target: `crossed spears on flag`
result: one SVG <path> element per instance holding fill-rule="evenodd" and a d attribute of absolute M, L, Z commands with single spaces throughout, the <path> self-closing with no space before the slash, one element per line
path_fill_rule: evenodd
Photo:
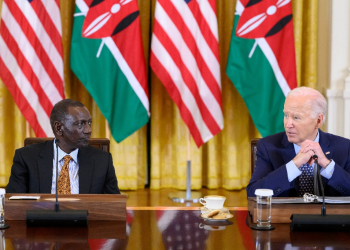
<path fill-rule="evenodd" d="M 265 12 L 257 15 L 251 18 L 247 21 L 238 29 L 240 25 L 240 23 L 238 23 L 237 32 L 237 36 L 242 37 L 247 34 L 254 30 L 262 24 L 268 16 L 273 16 L 278 10 L 278 9 L 287 4 L 292 0 L 278 0 L 276 4 L 275 5 L 273 4 L 269 6 Z M 255 38 L 255 42 L 248 57 L 251 58 L 255 50 L 258 43 L 258 38 L 261 38 L 261 35 L 255 36 L 252 37 L 250 34 L 249 38 L 254 38 Z M 274 25 L 271 29 L 265 36 L 266 37 L 270 32 L 275 27 Z M 236 16 L 237 14 L 239 15 L 241 13 L 236 12 Z M 243 10 L 243 12 L 241 15 L 245 14 Z"/>
<path fill-rule="evenodd" d="M 100 29 L 104 27 L 111 18 L 112 17 L 116 16 L 117 13 L 121 11 L 122 6 L 128 4 L 134 0 L 120 0 L 120 3 L 114 3 L 111 1 L 106 1 L 104 2 L 110 6 L 104 6 L 105 8 L 109 7 L 109 11 L 105 12 L 94 19 L 83 31 L 83 37 L 90 38 L 95 38 L 102 39 L 101 43 L 96 56 L 98 59 L 100 55 L 105 42 L 103 38 L 115 35 L 117 33 L 125 28 L 134 21 L 135 17 L 131 17 L 134 13 L 131 14 L 125 17 L 122 21 L 126 20 L 126 23 L 118 23 L 114 29 L 113 33 L 107 33 L 110 31 L 103 32 L 103 28 L 100 35 L 97 34 Z M 80 16 L 86 16 L 90 10 L 90 7 L 88 12 L 75 13 L 73 17 Z M 120 24 L 124 27 L 117 28 Z M 85 27 L 85 20 L 84 25 Z"/>

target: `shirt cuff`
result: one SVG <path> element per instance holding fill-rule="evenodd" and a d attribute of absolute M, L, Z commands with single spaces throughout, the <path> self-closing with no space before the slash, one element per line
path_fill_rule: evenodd
<path fill-rule="evenodd" d="M 321 168 L 320 173 L 322 176 L 328 179 L 330 179 L 332 176 L 334 171 L 335 163 L 332 159 L 331 162 L 326 168 L 327 169 Z"/>
<path fill-rule="evenodd" d="M 301 172 L 299 169 L 292 160 L 286 164 L 287 174 L 289 182 L 293 181 L 296 178 L 302 174 L 302 170 Z"/>

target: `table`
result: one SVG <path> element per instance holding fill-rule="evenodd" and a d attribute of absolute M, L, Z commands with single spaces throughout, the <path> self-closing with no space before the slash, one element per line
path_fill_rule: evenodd
<path fill-rule="evenodd" d="M 229 208 L 234 217 L 228 221 L 220 224 L 212 224 L 204 222 L 200 217 L 199 207 L 127 207 L 126 221 L 105 221 L 91 220 L 87 228 L 27 228 L 24 221 L 9 220 L 5 222 L 11 227 L 0 231 L 0 249 L 93 249 L 128 249 L 132 250 L 137 249 L 143 250 L 182 249 L 281 249 L 299 249 L 294 247 L 317 247 L 311 249 L 323 249 L 327 247 L 334 246 L 326 249 L 345 249 L 350 247 L 350 233 L 342 232 L 291 232 L 288 224 L 275 224 L 276 229 L 272 231 L 259 231 L 251 230 L 246 224 L 248 209 L 244 208 Z"/>

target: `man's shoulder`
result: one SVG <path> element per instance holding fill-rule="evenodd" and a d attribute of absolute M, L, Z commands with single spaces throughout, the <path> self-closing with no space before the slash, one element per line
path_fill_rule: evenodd
<path fill-rule="evenodd" d="M 323 140 L 322 136 L 323 137 L 325 137 L 330 143 L 331 144 L 336 143 L 348 145 L 350 146 L 350 140 L 347 138 L 346 138 L 336 135 L 329 133 L 320 131 L 320 140 Z"/>
<path fill-rule="evenodd" d="M 259 142 L 260 143 L 268 144 L 277 145 L 281 144 L 282 141 L 285 136 L 285 132 L 281 132 L 276 134 L 270 135 L 260 139 Z"/>
<path fill-rule="evenodd" d="M 79 148 L 79 152 L 80 151 L 83 153 L 92 154 L 90 155 L 95 155 L 99 156 L 104 157 L 108 156 L 110 153 L 100 149 L 93 146 L 88 145 L 87 147 Z"/>
<path fill-rule="evenodd" d="M 17 149 L 17 151 L 22 152 L 37 152 L 41 151 L 44 147 L 52 147 L 53 149 L 53 140 L 48 140 L 48 141 L 37 143 L 25 146 Z"/>

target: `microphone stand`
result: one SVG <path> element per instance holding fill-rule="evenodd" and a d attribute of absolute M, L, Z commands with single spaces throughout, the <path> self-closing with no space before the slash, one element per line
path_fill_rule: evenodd
<path fill-rule="evenodd" d="M 59 208 L 58 195 L 57 182 L 58 184 L 58 148 L 59 140 L 57 139 L 55 139 L 56 149 L 56 182 L 55 189 L 56 199 L 55 208 L 55 212 L 59 212 Z"/>
<path fill-rule="evenodd" d="M 55 210 L 36 209 L 38 210 L 26 210 L 26 223 L 28 227 L 56 227 L 60 226 L 67 227 L 87 227 L 88 223 L 88 210 L 59 210 L 58 193 L 57 187 L 58 183 L 58 148 L 59 140 L 55 138 L 56 150 L 56 195 Z"/>

